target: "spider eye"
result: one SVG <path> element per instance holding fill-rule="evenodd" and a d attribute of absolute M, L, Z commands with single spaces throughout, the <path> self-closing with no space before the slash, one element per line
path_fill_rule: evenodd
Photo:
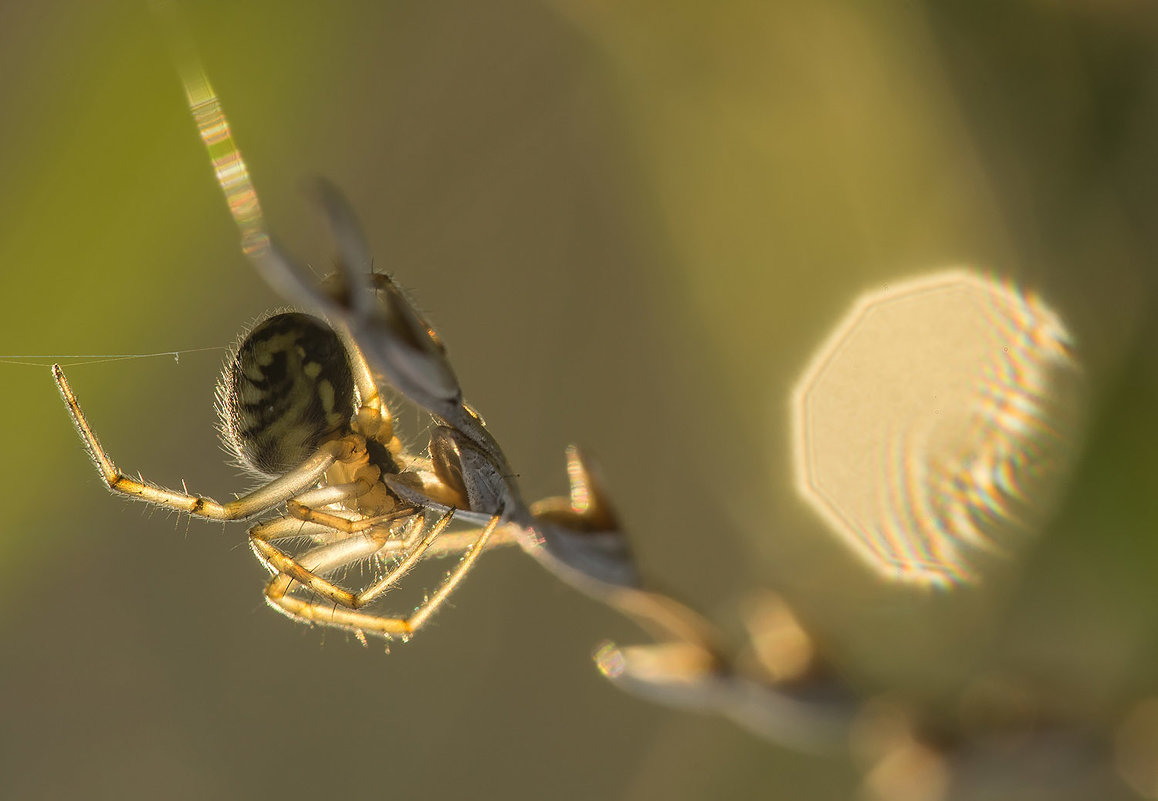
<path fill-rule="evenodd" d="M 347 353 L 336 333 L 321 320 L 301 313 L 283 313 L 265 319 L 243 340 L 222 377 L 218 390 L 223 437 L 227 445 L 245 464 L 266 475 L 279 475 L 287 472 L 309 457 L 324 440 L 345 430 L 354 412 L 354 380 Z"/>

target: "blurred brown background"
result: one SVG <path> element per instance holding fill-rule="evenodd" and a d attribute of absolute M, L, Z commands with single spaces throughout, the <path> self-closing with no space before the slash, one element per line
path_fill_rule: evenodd
<path fill-rule="evenodd" d="M 1057 700 L 1067 723 L 1109 733 L 1137 700 L 1158 692 L 1158 331 L 1153 320 L 1158 246 L 1158 8 L 1142 0 L 1000 4 L 805 2 L 457 1 L 441 3 L 184 3 L 185 16 L 248 159 L 272 225 L 295 250 L 324 265 L 329 244 L 300 192 L 303 179 L 324 174 L 349 192 L 381 264 L 409 288 L 445 338 L 470 399 L 487 417 L 532 499 L 563 490 L 562 447 L 579 440 L 599 455 L 648 573 L 734 630 L 736 602 L 757 586 L 779 587 L 799 609 L 849 682 L 869 693 L 891 689 L 949 716 L 978 677 L 1013 674 Z M 754 739 L 723 720 L 654 708 L 608 687 L 589 663 L 595 642 L 641 636 L 513 552 L 488 556 L 430 630 L 386 656 L 343 635 L 298 628 L 262 606 L 263 572 L 243 545 L 243 529 L 188 521 L 107 496 L 70 427 L 45 367 L 1 364 L 4 516 L 0 531 L 0 798 L 96 798 L 853 798 L 859 779 L 847 756 L 806 757 Z M 1082 458 L 1062 509 L 1019 564 L 998 566 L 982 587 L 935 595 L 881 585 L 797 501 L 789 472 L 788 391 L 816 344 L 860 291 L 951 264 L 978 266 L 1039 292 L 1071 325 L 1093 393 Z M 152 352 L 228 345 L 244 324 L 279 302 L 248 268 L 190 119 L 165 43 L 144 1 L 0 5 L 0 246 L 3 355 Z M 70 377 L 99 435 L 124 469 L 222 498 L 245 487 L 215 442 L 212 391 L 222 351 L 71 368 Z"/>

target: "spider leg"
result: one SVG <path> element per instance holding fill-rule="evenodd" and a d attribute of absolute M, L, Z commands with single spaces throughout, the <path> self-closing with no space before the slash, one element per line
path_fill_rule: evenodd
<path fill-rule="evenodd" d="M 100 444 L 59 365 L 53 365 L 53 374 L 72 419 L 103 479 L 111 491 L 201 517 L 217 520 L 232 520 L 250 517 L 275 507 L 315 485 L 336 461 L 351 461 L 360 449 L 359 438 L 342 438 L 323 443 L 314 454 L 293 470 L 232 501 L 222 504 L 210 498 L 171 490 L 134 479 L 121 472 Z"/>
<path fill-rule="evenodd" d="M 355 533 L 414 514 L 414 509 L 407 506 L 399 506 L 385 513 L 371 516 L 358 514 L 348 503 L 366 495 L 374 488 L 374 483 L 366 478 L 344 484 L 327 484 L 302 492 L 286 503 L 289 516 L 299 521 L 317 524 L 323 528 L 348 534 Z M 338 504 L 346 504 L 347 508 L 335 508 L 325 512 L 320 507 L 332 507 Z"/>
<path fill-rule="evenodd" d="M 337 604 L 352 608 L 355 602 L 355 595 L 318 575 L 268 542 L 251 536 L 250 544 L 256 556 L 274 576 L 267 587 L 267 600 L 271 601 L 270 588 L 277 584 L 284 584 L 283 593 L 288 591 L 294 581 Z M 360 535 L 323 546 L 319 549 L 329 549 L 338 560 L 338 565 L 359 561 L 370 557 L 380 548 L 380 544 L 370 535 Z"/>
<path fill-rule="evenodd" d="M 411 535 L 403 539 L 404 557 L 386 573 L 356 596 L 354 607 L 359 608 L 368 604 L 392 586 L 423 558 L 424 554 L 450 523 L 455 511 L 451 510 L 440 518 L 423 539 L 417 541 L 425 522 L 425 513 L 422 517 L 423 525 L 418 527 Z"/>
<path fill-rule="evenodd" d="M 444 534 L 427 549 L 423 555 L 424 559 L 445 557 L 464 553 L 474 546 L 485 527 Z M 517 545 L 519 529 L 516 525 L 508 524 L 495 529 L 483 546 L 483 550 L 488 550 Z M 389 547 L 395 543 L 390 542 L 380 553 L 384 554 L 393 549 Z"/>
<path fill-rule="evenodd" d="M 255 527 L 251 532 L 251 545 L 259 559 L 274 573 L 284 574 L 316 593 L 338 604 L 353 609 L 364 607 L 394 585 L 420 561 L 428 556 L 467 552 L 476 545 L 483 530 L 477 529 L 453 535 L 454 541 L 433 554 L 428 552 L 449 524 L 454 514 L 453 509 L 444 514 L 422 538 L 426 515 L 415 515 L 402 538 L 383 539 L 390 529 L 382 527 L 357 538 L 350 538 L 318 547 L 297 558 L 292 557 L 271 543 L 270 527 Z M 323 575 L 347 564 L 374 556 L 385 556 L 388 550 L 392 556 L 401 555 L 401 559 L 386 573 L 369 586 L 357 593 L 353 593 L 325 579 Z M 487 539 L 484 548 L 513 543 L 512 526 L 501 531 L 502 540 Z M 287 536 L 297 533 L 289 530 Z"/>
<path fill-rule="evenodd" d="M 310 489 L 295 496 L 295 502 L 299 505 L 313 509 L 351 501 L 364 495 L 372 489 L 373 483 L 367 479 L 358 479 L 360 480 L 342 484 L 328 484 Z"/>
<path fill-rule="evenodd" d="M 329 572 L 343 565 L 368 558 L 378 552 L 390 533 L 388 528 L 382 527 L 366 535 L 321 546 L 296 559 L 275 546 L 258 531 L 251 532 L 251 545 L 257 555 L 271 570 L 288 576 L 314 592 L 336 603 L 353 609 L 363 606 L 398 580 L 421 558 L 422 554 L 450 523 L 453 512 L 443 515 L 429 531 L 424 539 L 419 539 L 425 527 L 425 514 L 415 514 L 402 540 L 404 558 L 372 586 L 358 593 L 353 593 L 325 579 L 320 574 Z"/>
<path fill-rule="evenodd" d="M 287 565 L 292 561 L 302 573 L 323 576 L 343 566 L 375 556 L 383 547 L 382 539 L 393 535 L 388 527 L 371 533 L 347 535 L 313 523 L 303 523 L 287 516 L 252 527 L 249 532 L 251 549 L 266 568 L 275 575 L 282 571 L 264 554 L 276 551 L 281 554 L 273 559 L 280 564 Z M 274 540 L 295 538 L 305 536 L 322 543 L 296 557 L 272 545 Z M 400 540 L 392 539 L 386 541 L 401 544 Z M 259 548 L 254 541 L 266 543 Z"/>
<path fill-rule="evenodd" d="M 250 536 L 257 536 L 267 541 L 294 538 L 308 538 L 319 544 L 328 544 L 349 539 L 349 535 L 341 531 L 314 521 L 304 521 L 287 515 L 255 524 L 249 531 Z"/>
<path fill-rule="evenodd" d="M 496 515 L 481 532 L 454 569 L 448 573 L 435 592 L 408 617 L 400 618 L 375 615 L 352 609 L 296 598 L 289 592 L 296 579 L 285 573 L 278 574 L 268 584 L 265 591 L 267 602 L 277 610 L 301 622 L 316 623 L 389 638 L 396 636 L 407 638 L 422 627 L 454 591 L 474 565 L 500 522 L 500 518 Z"/>
<path fill-rule="evenodd" d="M 312 508 L 301 496 L 287 502 L 287 509 L 292 517 L 303 522 L 315 522 L 326 527 L 346 533 L 355 533 L 366 530 L 386 522 L 392 522 L 401 518 L 414 514 L 414 509 L 409 507 L 395 509 L 385 514 L 375 516 L 350 519 L 331 512 L 326 512 Z"/>
<path fill-rule="evenodd" d="M 290 516 L 284 516 L 256 524 L 250 531 L 250 536 L 269 542 L 283 539 L 308 538 L 319 544 L 332 545 L 351 542 L 353 538 L 339 530 L 315 521 L 305 522 Z M 479 537 L 482 527 L 442 534 L 423 552 L 423 559 L 460 555 L 469 549 Z M 323 573 L 358 559 L 376 556 L 386 559 L 405 554 L 412 545 L 404 538 L 391 537 L 380 544 L 377 551 L 364 555 L 341 560 L 328 568 L 307 566 L 311 571 Z M 518 545 L 518 537 L 521 529 L 512 523 L 497 528 L 485 545 L 487 550 Z M 357 532 L 363 537 L 372 536 L 380 525 L 389 533 L 391 526 L 378 523 L 368 531 Z M 455 516 L 456 522 L 463 517 L 462 510 L 457 510 Z M 297 561 L 306 566 L 306 556 Z M 265 564 L 273 572 L 277 572 L 271 565 Z M 447 511 L 434 507 L 431 511 Z"/>

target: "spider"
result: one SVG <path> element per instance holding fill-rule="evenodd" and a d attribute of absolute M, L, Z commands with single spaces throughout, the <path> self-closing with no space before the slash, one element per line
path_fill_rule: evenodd
<path fill-rule="evenodd" d="M 406 639 L 425 624 L 469 572 L 484 549 L 514 541 L 494 513 L 481 529 L 445 534 L 457 511 L 471 505 L 457 447 L 440 427 L 432 435 L 430 461 L 406 454 L 395 432 L 392 417 L 363 354 L 349 334 L 319 318 L 296 311 L 269 315 L 248 333 L 232 353 L 216 389 L 224 445 L 244 467 L 266 479 L 260 487 L 229 502 L 167 489 L 122 473 L 99 442 L 61 368 L 54 365 L 53 374 L 69 412 L 105 482 L 112 492 L 207 519 L 225 521 L 249 519 L 285 506 L 282 515 L 253 525 L 248 532 L 251 548 L 272 575 L 264 590 L 268 604 L 297 620 L 349 629 L 361 639 L 367 634 Z M 424 557 L 461 554 L 461 559 L 432 594 L 407 617 L 380 615 L 364 611 Z M 326 577 L 342 569 L 371 559 L 388 565 L 369 585 L 353 592 Z M 303 537 L 310 546 L 295 556 L 281 544 Z M 441 512 L 412 502 L 415 496 L 432 500 Z"/>

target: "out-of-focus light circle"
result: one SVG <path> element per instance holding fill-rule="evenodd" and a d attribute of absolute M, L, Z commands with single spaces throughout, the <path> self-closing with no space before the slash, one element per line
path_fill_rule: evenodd
<path fill-rule="evenodd" d="M 951 270 L 900 282 L 861 297 L 816 353 L 793 391 L 794 470 L 798 492 L 860 558 L 887 579 L 944 586 L 979 578 L 971 559 L 981 552 L 1009 555 L 1040 525 L 1071 461 L 1081 384 L 1070 335 L 1058 315 L 1035 296 L 967 270 Z"/>

